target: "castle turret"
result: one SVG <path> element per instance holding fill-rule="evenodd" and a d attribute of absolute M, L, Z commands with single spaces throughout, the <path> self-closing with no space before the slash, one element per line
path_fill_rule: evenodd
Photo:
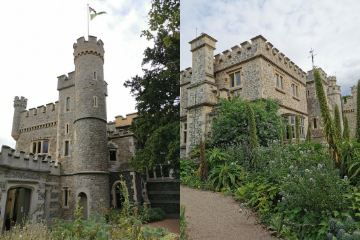
<path fill-rule="evenodd" d="M 83 37 L 79 38 L 74 46 L 75 82 L 75 99 L 74 103 L 75 107 L 73 130 L 74 128 L 75 140 L 73 146 L 73 164 L 74 186 L 76 194 L 76 198 L 80 196 L 83 199 L 87 199 L 89 208 L 87 214 L 101 211 L 98 204 L 102 198 L 106 207 L 110 205 L 108 169 L 107 130 L 106 101 L 106 84 L 104 80 L 103 66 L 104 62 L 104 53 L 103 42 L 95 37 L 89 35 L 89 41 L 85 41 Z"/>
<path fill-rule="evenodd" d="M 17 95 L 14 100 L 14 114 L 13 119 L 12 136 L 15 141 L 16 141 L 19 139 L 20 135 L 20 122 L 21 112 L 25 110 L 27 106 L 27 99 L 23 97 L 19 98 Z"/>
<path fill-rule="evenodd" d="M 330 76 L 327 78 L 328 82 L 328 93 L 327 97 L 332 101 L 333 105 L 333 109 L 335 109 L 335 104 L 337 104 L 339 108 L 340 114 L 341 115 L 343 111 L 342 105 L 341 94 L 341 90 L 340 86 L 336 85 L 336 81 L 337 81 L 335 76 Z M 340 119 L 341 123 L 341 127 L 343 130 L 343 119 L 342 117 Z M 332 117 L 334 118 L 335 116 L 335 111 Z"/>

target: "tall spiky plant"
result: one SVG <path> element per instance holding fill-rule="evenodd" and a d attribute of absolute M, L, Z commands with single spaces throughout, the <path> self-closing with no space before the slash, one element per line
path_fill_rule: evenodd
<path fill-rule="evenodd" d="M 344 126 L 343 135 L 343 139 L 347 141 L 350 141 L 350 132 L 348 119 L 347 115 L 345 115 L 344 120 Z"/>
<path fill-rule="evenodd" d="M 340 114 L 339 107 L 336 103 L 335 106 L 335 115 L 334 113 L 335 120 L 335 124 L 336 134 L 338 138 L 338 141 L 341 141 L 342 139 L 341 129 L 341 125 Z"/>
<path fill-rule="evenodd" d="M 256 127 L 254 115 L 253 109 L 251 108 L 249 100 L 246 99 L 245 101 L 247 112 L 248 117 L 248 121 L 250 137 L 250 146 L 251 150 L 255 149 L 258 145 L 257 137 L 256 132 Z"/>
<path fill-rule="evenodd" d="M 329 108 L 327 104 L 327 100 L 323 86 L 321 76 L 318 70 L 314 68 L 313 71 L 315 85 L 316 89 L 316 93 L 320 109 L 322 121 L 323 122 L 324 130 L 323 132 L 329 146 L 329 150 L 337 166 L 338 167 L 339 167 L 340 161 L 340 152 L 337 143 L 338 143 L 336 133 L 335 127 L 333 121 L 331 117 Z"/>
<path fill-rule="evenodd" d="M 307 142 L 311 142 L 312 140 L 312 134 L 311 130 L 312 122 L 310 119 L 309 121 L 307 133 L 305 142 L 306 141 Z"/>
<path fill-rule="evenodd" d="M 205 149 L 205 145 L 201 137 L 200 142 L 200 175 L 202 180 L 206 180 L 208 176 L 208 170 L 207 163 L 205 157 L 206 154 Z"/>
<path fill-rule="evenodd" d="M 356 97 L 357 95 L 356 105 L 357 103 L 356 112 L 356 133 L 355 137 L 357 138 L 357 142 L 360 143 L 360 78 L 358 81 L 357 88 L 357 92 Z"/>
<path fill-rule="evenodd" d="M 289 144 L 292 144 L 293 135 L 292 130 L 292 126 L 289 122 L 287 127 L 288 127 L 289 140 L 288 141 Z"/>
<path fill-rule="evenodd" d="M 296 143 L 300 144 L 298 143 L 300 143 L 300 119 L 298 115 L 296 115 L 295 118 L 295 131 L 296 137 L 295 135 L 296 139 Z"/>

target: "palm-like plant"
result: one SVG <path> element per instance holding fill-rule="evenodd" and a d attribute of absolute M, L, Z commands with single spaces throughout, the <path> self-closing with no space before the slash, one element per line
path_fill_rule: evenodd
<path fill-rule="evenodd" d="M 240 172 L 242 169 L 242 167 L 235 164 L 227 164 L 227 163 L 224 165 L 220 165 L 213 169 L 209 177 L 212 188 L 213 186 L 217 192 L 218 191 L 223 188 L 230 190 L 233 188 L 239 188 L 239 183 L 235 181 L 241 177 Z"/>
<path fill-rule="evenodd" d="M 230 157 L 227 153 L 223 152 L 221 152 L 221 150 L 217 148 L 209 150 L 208 149 L 206 156 L 210 165 L 210 169 L 214 169 L 215 168 L 219 165 L 225 162 Z"/>
<path fill-rule="evenodd" d="M 351 178 L 355 177 L 358 173 L 360 170 L 360 144 L 359 142 L 358 144 L 356 139 L 354 139 L 350 141 L 343 141 L 340 146 L 341 151 L 342 155 L 342 164 L 343 168 L 347 167 L 347 171 L 348 175 L 352 175 Z"/>

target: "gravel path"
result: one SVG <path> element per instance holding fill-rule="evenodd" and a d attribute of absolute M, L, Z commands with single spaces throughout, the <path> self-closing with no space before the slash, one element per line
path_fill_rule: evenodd
<path fill-rule="evenodd" d="M 188 239 L 191 240 L 203 239 L 210 240 L 242 240 L 269 240 L 273 239 L 268 232 L 259 225 L 256 225 L 253 218 L 246 219 L 244 213 L 239 213 L 240 203 L 235 201 L 234 197 L 230 196 L 224 196 L 219 193 L 194 189 L 187 187 L 181 186 L 180 191 L 181 196 L 180 200 L 181 204 L 186 206 L 186 219 L 188 222 L 187 229 Z"/>

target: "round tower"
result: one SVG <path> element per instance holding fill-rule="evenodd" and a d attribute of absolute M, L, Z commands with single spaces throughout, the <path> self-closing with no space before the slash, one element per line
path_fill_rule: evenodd
<path fill-rule="evenodd" d="M 27 105 L 27 99 L 23 97 L 19 98 L 17 95 L 14 100 L 14 114 L 13 118 L 12 135 L 13 138 L 16 142 L 19 138 L 21 133 L 20 132 L 20 126 L 21 112 L 22 112 L 26 109 Z"/>
<path fill-rule="evenodd" d="M 74 193 L 76 198 L 80 196 L 87 205 L 88 210 L 84 210 L 87 216 L 92 213 L 96 212 L 100 212 L 99 204 L 99 200 L 103 199 L 105 206 L 109 206 L 110 202 L 108 167 L 107 136 L 106 133 L 107 127 L 106 104 L 106 88 L 104 80 L 103 66 L 104 62 L 104 53 L 103 42 L 95 37 L 89 35 L 89 42 L 82 37 L 78 39 L 74 46 L 75 82 L 75 100 L 74 123 L 74 130 L 75 138 L 73 146 Z"/>

